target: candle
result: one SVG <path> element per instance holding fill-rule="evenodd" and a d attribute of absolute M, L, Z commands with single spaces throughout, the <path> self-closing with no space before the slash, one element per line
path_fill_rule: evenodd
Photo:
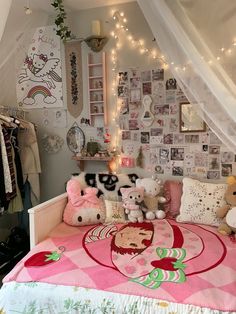
<path fill-rule="evenodd" d="M 100 21 L 98 20 L 93 20 L 92 23 L 92 35 L 96 36 L 100 36 Z"/>

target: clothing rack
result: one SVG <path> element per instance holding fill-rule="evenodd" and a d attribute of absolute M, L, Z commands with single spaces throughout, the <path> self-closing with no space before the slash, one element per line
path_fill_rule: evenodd
<path fill-rule="evenodd" d="M 27 111 L 23 109 L 18 107 L 8 106 L 0 106 L 0 113 L 10 116 L 16 117 L 17 119 L 17 117 L 23 119 L 25 119 L 28 112 L 29 111 Z"/>

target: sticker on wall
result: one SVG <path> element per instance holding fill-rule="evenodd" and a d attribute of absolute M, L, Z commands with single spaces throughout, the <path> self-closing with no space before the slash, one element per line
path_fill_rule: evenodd
<path fill-rule="evenodd" d="M 81 113 L 83 108 L 83 97 L 82 74 L 81 51 L 81 43 L 78 41 L 74 42 L 65 42 L 65 59 L 66 65 L 67 99 L 67 105 L 69 113 L 76 119 Z"/>
<path fill-rule="evenodd" d="M 60 136 L 56 135 L 49 135 L 45 134 L 42 139 L 42 143 L 44 151 L 50 154 L 53 154 L 58 152 L 62 147 L 64 143 L 64 141 Z"/>
<path fill-rule="evenodd" d="M 53 126 L 57 128 L 66 128 L 67 126 L 67 111 L 65 110 L 56 110 L 52 113 L 54 114 L 53 121 Z"/>
<path fill-rule="evenodd" d="M 142 122 L 145 127 L 150 127 L 152 124 L 154 120 L 154 116 L 151 111 L 151 107 L 152 101 L 151 97 L 149 95 L 145 95 L 142 101 L 144 108 L 143 115 L 142 113 L 141 120 Z"/>

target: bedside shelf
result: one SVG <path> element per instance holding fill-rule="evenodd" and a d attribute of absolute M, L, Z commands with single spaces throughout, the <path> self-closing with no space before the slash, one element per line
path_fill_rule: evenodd
<path fill-rule="evenodd" d="M 72 159 L 76 161 L 77 161 L 77 165 L 78 165 L 81 171 L 84 171 L 84 163 L 85 161 L 90 162 L 94 161 L 97 162 L 105 162 L 107 163 L 107 167 L 109 171 L 111 171 L 110 167 L 109 162 L 113 160 L 113 157 L 86 157 L 76 156 L 72 156 Z"/>

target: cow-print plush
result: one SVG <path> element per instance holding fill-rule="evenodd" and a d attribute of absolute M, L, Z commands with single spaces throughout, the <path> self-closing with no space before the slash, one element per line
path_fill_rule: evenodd
<path fill-rule="evenodd" d="M 81 188 L 83 189 L 89 186 L 95 187 L 99 190 L 97 195 L 99 198 L 102 194 L 103 195 L 105 199 L 115 200 L 119 200 L 121 197 L 120 188 L 125 187 L 130 187 L 135 186 L 135 182 L 138 177 L 136 174 L 116 174 L 118 175 L 113 174 L 99 173 L 98 174 L 92 173 L 86 173 L 82 172 L 81 174 L 77 175 L 73 175 L 73 178 L 76 178 L 81 184 Z"/>

